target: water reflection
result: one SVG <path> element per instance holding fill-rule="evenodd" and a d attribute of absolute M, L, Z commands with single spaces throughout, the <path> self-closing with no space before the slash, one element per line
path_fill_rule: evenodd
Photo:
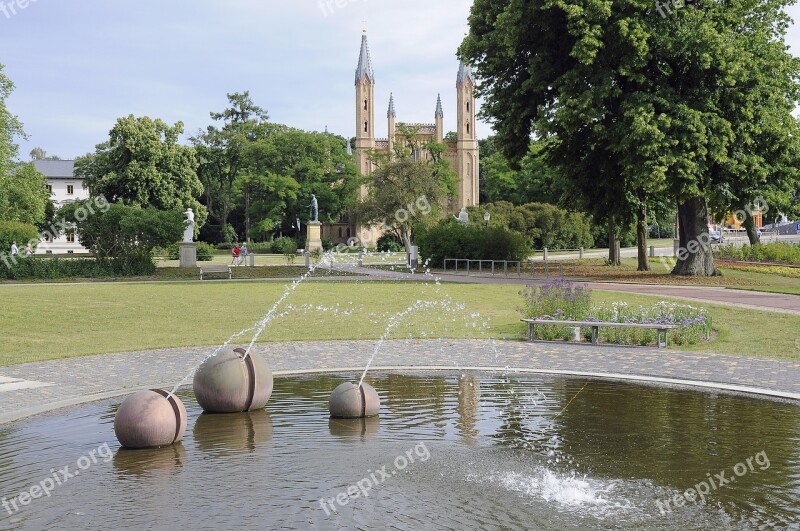
<path fill-rule="evenodd" d="M 216 454 L 229 450 L 236 451 L 244 450 L 252 452 L 273 439 L 273 424 L 269 413 L 264 409 L 254 410 L 254 411 L 226 414 L 219 414 L 203 413 L 198 416 L 192 431 L 194 440 L 197 446 L 201 451 Z"/>
<path fill-rule="evenodd" d="M 113 466 L 121 478 L 128 475 L 139 476 L 165 473 L 166 478 L 174 474 L 175 470 L 181 468 L 186 464 L 187 454 L 182 442 L 167 447 L 136 450 L 120 448 L 113 457 Z"/>
<path fill-rule="evenodd" d="M 372 437 L 379 433 L 380 423 L 380 417 L 370 417 L 368 418 L 342 419 L 330 418 L 328 423 L 330 434 L 337 437 L 344 438 L 359 438 L 364 439 Z"/>
<path fill-rule="evenodd" d="M 481 527 L 549 529 L 564 528 L 687 529 L 715 527 L 740 529 L 797 527 L 800 515 L 800 405 L 724 395 L 554 377 L 465 374 L 407 375 L 374 373 L 368 380 L 382 396 L 381 416 L 367 419 L 328 419 L 327 401 L 331 390 L 354 375 L 276 378 L 273 396 L 266 410 L 226 415 L 203 414 L 190 392 L 178 393 L 189 411 L 190 427 L 182 444 L 163 449 L 117 451 L 112 463 L 100 463 L 12 517 L 0 510 L 0 528 L 105 528 L 111 520 L 120 529 L 203 527 L 367 528 L 374 527 L 463 529 Z M 112 414 L 121 398 L 36 417 L 5 427 L 0 434 L 0 496 L 12 497 L 38 483 L 55 466 L 66 466 L 104 442 L 116 449 Z M 769 468 L 756 468 L 707 496 L 705 504 L 690 504 L 661 516 L 657 504 L 724 470 L 730 478 L 736 465 L 763 451 L 770 458 Z M 327 515 L 319 506 L 320 498 L 330 499 L 386 465 L 387 478 L 369 494 L 339 508 L 337 515 Z M 431 458 L 391 475 L 396 458 L 424 441 Z"/>

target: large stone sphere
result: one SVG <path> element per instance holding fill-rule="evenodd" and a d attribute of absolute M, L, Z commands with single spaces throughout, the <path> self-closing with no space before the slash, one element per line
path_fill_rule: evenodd
<path fill-rule="evenodd" d="M 165 391 L 159 389 L 140 391 L 126 398 L 119 407 L 115 416 L 114 427 L 115 433 L 119 441 L 124 448 L 138 449 L 158 447 L 171 445 L 181 440 L 187 427 L 187 412 L 181 400 Z"/>
<path fill-rule="evenodd" d="M 205 360 L 198 369 L 193 380 L 193 389 L 197 401 L 204 411 L 211 413 L 229 413 L 249 411 L 262 408 L 267 404 L 273 390 L 273 377 L 270 367 L 264 358 L 252 352 L 245 358 L 245 349 L 238 348 L 219 353 Z"/>
<path fill-rule="evenodd" d="M 375 389 L 367 383 L 362 383 L 360 388 L 355 384 L 346 382 L 339 385 L 331 394 L 329 401 L 329 408 L 331 417 L 336 418 L 355 418 L 372 417 L 378 415 L 380 407 L 380 399 Z"/>

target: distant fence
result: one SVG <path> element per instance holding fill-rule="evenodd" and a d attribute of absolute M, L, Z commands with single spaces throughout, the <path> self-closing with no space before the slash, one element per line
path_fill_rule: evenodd
<path fill-rule="evenodd" d="M 520 278 L 527 277 L 542 276 L 546 278 L 552 276 L 562 277 L 566 274 L 576 275 L 577 262 L 567 263 L 563 261 L 553 262 L 513 261 L 454 259 L 449 258 L 444 260 L 444 274 L 470 275 L 515 276 Z"/>

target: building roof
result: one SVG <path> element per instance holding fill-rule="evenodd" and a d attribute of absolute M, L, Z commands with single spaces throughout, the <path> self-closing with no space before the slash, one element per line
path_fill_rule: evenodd
<path fill-rule="evenodd" d="M 355 75 L 355 83 L 358 84 L 364 80 L 365 78 L 372 82 L 375 80 L 367 39 L 366 29 L 363 31 L 358 66 Z"/>
<path fill-rule="evenodd" d="M 49 179 L 75 179 L 74 174 L 75 160 L 38 160 L 33 162 L 34 166 Z"/>
<path fill-rule="evenodd" d="M 396 117 L 395 104 L 394 105 L 393 93 L 390 93 L 390 97 L 389 106 L 387 113 L 387 118 L 390 117 Z"/>
<path fill-rule="evenodd" d="M 457 86 L 462 86 L 468 79 L 475 86 L 475 81 L 471 67 L 469 65 L 465 65 L 463 62 L 460 62 L 457 80 Z"/>
<path fill-rule="evenodd" d="M 435 116 L 437 118 L 443 118 L 444 116 L 441 98 L 440 93 L 437 97 L 437 103 L 436 107 Z"/>

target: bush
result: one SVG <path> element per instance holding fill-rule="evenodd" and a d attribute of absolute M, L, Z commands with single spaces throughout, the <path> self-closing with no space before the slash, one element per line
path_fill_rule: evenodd
<path fill-rule="evenodd" d="M 120 276 L 149 276 L 155 274 L 155 265 L 150 261 L 143 260 L 128 262 L 121 260 L 113 260 L 106 262 L 100 262 L 91 258 L 50 258 L 34 256 L 30 258 L 21 258 L 9 267 L 0 266 L 0 278 L 11 280 L 28 280 L 32 279 L 49 280 L 54 280 L 76 278 L 98 278 Z"/>
<path fill-rule="evenodd" d="M 332 240 L 328 238 L 322 238 L 321 241 L 322 247 L 324 251 L 329 251 L 333 249 L 334 248 L 334 244 Z"/>
<path fill-rule="evenodd" d="M 205 242 L 196 242 L 196 255 L 197 261 L 212 261 L 215 253 L 215 247 Z M 180 260 L 180 242 L 169 245 L 161 254 L 167 259 L 172 260 Z"/>
<path fill-rule="evenodd" d="M 441 267 L 444 263 L 444 259 L 451 258 L 482 260 L 524 260 L 528 255 L 530 251 L 527 240 L 524 236 L 514 231 L 501 227 L 488 227 L 476 224 L 465 226 L 455 221 L 449 221 L 426 230 L 422 230 L 417 238 L 420 254 L 425 260 L 430 260 L 430 266 Z"/>
<path fill-rule="evenodd" d="M 399 238 L 394 233 L 387 233 L 378 238 L 377 243 L 377 250 L 380 252 L 400 252 L 405 250 L 405 247 Z"/>
<path fill-rule="evenodd" d="M 717 246 L 713 248 L 714 257 L 725 260 L 782 263 L 800 265 L 800 245 L 783 242 L 775 242 L 753 246 L 747 245 L 739 247 L 732 245 Z"/>
<path fill-rule="evenodd" d="M 281 237 L 271 242 L 271 252 L 274 254 L 287 254 L 287 251 L 295 254 L 298 248 L 297 243 L 293 238 L 287 237 Z"/>
<path fill-rule="evenodd" d="M 484 211 L 491 213 L 491 227 L 505 227 L 523 234 L 527 237 L 534 248 L 539 249 L 546 247 L 553 250 L 561 249 L 590 248 L 595 244 L 589 217 L 582 213 L 568 211 L 547 203 L 532 203 L 516 206 L 509 202 L 501 201 L 467 209 L 474 224 L 483 223 Z"/>
<path fill-rule="evenodd" d="M 5 254 L 10 255 L 10 250 L 12 242 L 16 241 L 20 254 L 24 254 L 24 250 L 30 241 L 39 242 L 39 233 L 35 226 L 23 223 L 7 221 L 0 221 L 0 254 Z"/>

